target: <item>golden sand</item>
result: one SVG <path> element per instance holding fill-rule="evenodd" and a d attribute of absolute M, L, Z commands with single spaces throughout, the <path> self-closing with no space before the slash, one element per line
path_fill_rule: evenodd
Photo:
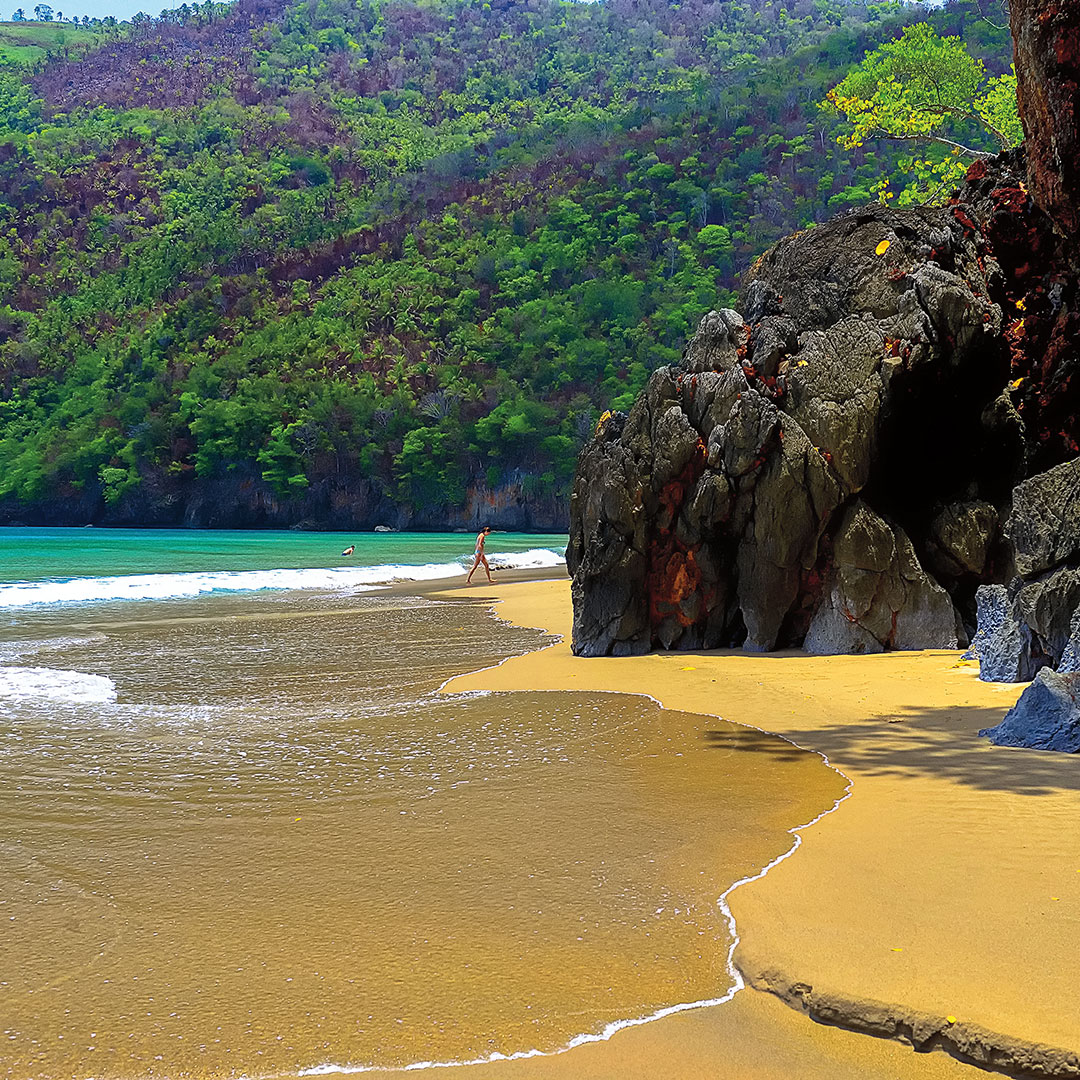
<path fill-rule="evenodd" d="M 801 654 L 752 656 L 739 653 L 669 654 L 627 659 L 580 659 L 570 654 L 570 584 L 562 581 L 484 586 L 502 618 L 564 636 L 561 644 L 452 681 L 447 689 L 619 691 L 652 695 L 670 708 L 718 715 L 824 753 L 853 783 L 851 798 L 806 833 L 802 850 L 729 898 L 741 937 L 735 960 L 749 982 L 784 993 L 797 1004 L 800 992 L 819 1015 L 887 1033 L 894 1016 L 913 1023 L 917 1038 L 939 1029 L 944 1043 L 978 1050 L 986 1030 L 1025 1045 L 1040 1043 L 1080 1052 L 1080 1015 L 1075 990 L 1080 957 L 1080 762 L 1071 756 L 995 748 L 976 736 L 979 728 L 998 722 L 1022 688 L 982 683 L 955 651 L 814 659 Z M 815 1024 L 771 995 L 745 991 L 727 1005 L 671 1017 L 559 1056 L 476 1068 L 476 1074 L 509 1077 L 796 1078 L 973 1076 L 978 1071 L 941 1054 L 915 1055 L 904 1045 Z M 1080 1075 L 1080 1058 L 1073 1053 L 1053 1057 L 1059 1075 Z M 744 748 L 758 737 L 749 730 L 738 738 Z M 761 740 L 761 753 L 777 753 L 773 741 Z M 875 1010 L 865 999 L 893 1007 Z"/>
<path fill-rule="evenodd" d="M 774 753 L 729 749 L 743 730 L 709 715 L 662 709 L 647 697 L 576 692 L 434 696 L 444 679 L 541 646 L 542 634 L 493 621 L 482 602 L 430 603 L 403 595 L 295 596 L 270 594 L 95 612 L 65 618 L 60 642 L 66 669 L 110 674 L 119 700 L 0 705 L 0 1078 L 283 1077 L 305 1068 L 470 1060 L 537 1047 L 550 1051 L 617 1018 L 649 1016 L 674 1002 L 715 1000 L 733 988 L 731 923 L 716 897 L 788 850 L 790 827 L 834 806 L 845 785 L 819 758 L 772 737 Z M 48 613 L 19 632 L 57 633 Z"/>

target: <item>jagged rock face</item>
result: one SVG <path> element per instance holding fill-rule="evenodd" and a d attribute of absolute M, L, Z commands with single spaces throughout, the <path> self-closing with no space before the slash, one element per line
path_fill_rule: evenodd
<path fill-rule="evenodd" d="M 965 658 L 980 660 L 980 677 L 983 681 L 1002 682 L 1028 681 L 1034 677 L 1039 667 L 1036 657 L 1038 650 L 1034 647 L 1030 629 L 1014 613 L 1009 592 L 1003 585 L 981 586 L 977 592 L 977 617 L 978 629 Z"/>
<path fill-rule="evenodd" d="M 1075 243 L 1076 230 L 1063 236 L 1052 217 L 1033 201 L 1027 185 L 1029 175 L 1039 173 L 1038 154 L 1019 151 L 1003 155 L 992 163 L 977 161 L 969 171 L 967 183 L 949 209 L 956 223 L 984 249 L 992 297 L 1002 308 L 1004 335 L 1011 354 L 1010 397 L 1025 427 L 1028 452 L 1027 473 L 1039 472 L 1080 452 L 1080 245 Z M 1073 191 L 1072 198 L 1080 205 L 1080 193 Z M 1075 154 L 1068 168 L 1076 169 Z"/>
<path fill-rule="evenodd" d="M 1061 234 L 1074 239 L 1080 231 L 1080 6 L 1073 0 L 1010 0 L 1010 18 L 1015 45 L 1019 108 L 1028 148 L 1030 184 L 1038 202 L 1057 221 Z"/>
<path fill-rule="evenodd" d="M 783 241 L 759 262 L 745 293 L 745 320 L 733 310 L 709 313 L 677 366 L 658 370 L 628 416 L 607 418 L 582 454 L 572 497 L 568 562 L 574 578 L 574 649 L 585 656 L 737 644 L 759 650 L 806 643 L 817 652 L 956 646 L 959 622 L 953 599 L 973 617 L 975 585 L 994 579 L 999 514 L 1023 465 L 1023 427 L 1003 390 L 1009 376 L 1009 351 L 1001 335 L 1001 309 L 988 298 L 996 268 L 962 226 L 949 211 L 873 209 L 853 213 Z"/>
<path fill-rule="evenodd" d="M 1057 667 L 1058 673 L 1080 673 L 1080 607 L 1074 613 L 1070 625 L 1069 639 L 1063 652 L 1062 658 Z"/>
<path fill-rule="evenodd" d="M 816 654 L 879 652 L 888 647 L 902 650 L 934 647 L 955 648 L 957 644 L 956 614 L 947 592 L 922 569 L 909 538 L 900 527 L 895 530 L 859 500 L 846 511 L 833 545 L 833 569 L 824 598 L 808 628 L 803 644 L 805 651 Z"/>
<path fill-rule="evenodd" d="M 987 681 L 1032 681 L 1000 725 L 979 732 L 999 745 L 1080 753 L 1080 457 L 1026 480 L 1016 487 L 1004 533 L 1016 574 L 1008 585 L 982 586 L 978 591 L 978 631 L 969 654 L 980 660 L 980 678 Z"/>
<path fill-rule="evenodd" d="M 1021 696 L 1017 703 L 997 726 L 980 731 L 980 735 L 986 736 L 997 745 L 1075 753 L 1080 752 L 1080 673 L 1065 674 L 1044 667 Z"/>
<path fill-rule="evenodd" d="M 980 678 L 989 681 L 1028 681 L 1043 667 L 1070 671 L 1077 662 L 1080 627 L 1080 457 L 1029 479 L 1016 487 L 1005 531 L 1016 575 L 1007 586 L 984 586 L 978 590 L 978 632 L 971 651 L 980 661 Z"/>
<path fill-rule="evenodd" d="M 1080 457 L 1055 467 L 1020 484 L 1014 489 L 1012 510 L 1007 523 L 1006 534 L 1013 547 L 1015 568 L 1020 577 L 1030 578 L 1070 563 L 1080 564 Z"/>

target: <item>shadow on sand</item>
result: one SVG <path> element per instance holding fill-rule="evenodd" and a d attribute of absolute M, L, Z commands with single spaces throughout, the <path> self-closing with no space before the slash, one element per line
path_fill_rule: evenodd
<path fill-rule="evenodd" d="M 785 728 L 782 735 L 802 747 L 822 752 L 841 767 L 849 766 L 872 775 L 930 775 L 989 791 L 1005 791 L 1032 796 L 1080 790 L 1080 755 L 997 747 L 977 735 L 978 729 L 998 724 L 1007 710 L 967 706 L 947 706 L 936 709 L 913 708 L 902 713 L 855 722 L 830 724 L 805 729 Z M 774 736 L 750 728 L 706 731 L 705 738 L 711 747 L 730 751 L 766 754 L 780 761 L 791 761 L 802 752 Z"/>

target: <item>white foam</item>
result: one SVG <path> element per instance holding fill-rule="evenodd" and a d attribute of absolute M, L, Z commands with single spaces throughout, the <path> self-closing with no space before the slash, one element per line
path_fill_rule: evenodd
<path fill-rule="evenodd" d="M 116 686 L 108 677 L 71 670 L 34 667 L 2 666 L 0 670 L 0 698 L 24 700 L 42 700 L 60 703 L 89 704 L 108 704 L 116 701 Z"/>
<path fill-rule="evenodd" d="M 121 600 L 189 598 L 209 593 L 272 590 L 350 590 L 374 588 L 400 581 L 427 581 L 458 576 L 472 562 L 470 557 L 458 561 L 416 565 L 394 564 L 331 568 L 191 572 L 79 578 L 0 584 L 0 608 Z M 560 552 L 542 547 L 521 552 L 489 554 L 489 560 L 496 569 L 517 569 L 560 566 L 565 559 Z"/>

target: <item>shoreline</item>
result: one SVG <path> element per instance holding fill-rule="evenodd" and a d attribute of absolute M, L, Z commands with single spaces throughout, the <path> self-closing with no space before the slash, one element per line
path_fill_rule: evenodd
<path fill-rule="evenodd" d="M 1028 1015 L 1010 1028 L 986 1023 L 974 1004 L 986 995 L 978 986 L 965 986 L 971 1006 L 953 1008 L 960 1017 L 923 1006 L 935 996 L 914 994 L 916 1000 L 889 1005 L 880 996 L 846 990 L 835 969 L 810 980 L 790 958 L 799 954 L 798 946 L 772 951 L 767 916 L 782 926 L 782 936 L 799 937 L 782 901 L 795 899 L 786 876 L 775 872 L 784 864 L 805 866 L 806 853 L 798 861 L 790 858 L 802 845 L 801 833 L 826 819 L 841 817 L 835 812 L 862 792 L 862 782 L 879 770 L 858 760 L 853 770 L 843 755 L 859 756 L 854 738 L 847 745 L 828 729 L 826 743 L 836 742 L 842 760 L 835 761 L 812 729 L 800 731 L 780 722 L 762 723 L 747 718 L 746 709 L 717 708 L 716 700 L 702 705 L 702 686 L 688 695 L 677 686 L 664 685 L 662 700 L 656 688 L 657 678 L 688 679 L 684 672 L 711 671 L 729 680 L 734 668 L 761 687 L 766 681 L 752 676 L 779 674 L 778 662 L 815 669 L 818 682 L 831 670 L 843 669 L 841 680 L 857 668 L 867 669 L 882 657 L 809 658 L 800 654 L 776 654 L 760 657 L 728 652 L 665 654 L 634 658 L 585 660 L 571 656 L 567 643 L 570 613 L 568 580 L 552 581 L 550 571 L 537 580 L 515 583 L 502 580 L 493 585 L 440 588 L 433 581 L 423 592 L 434 597 L 458 599 L 463 594 L 490 601 L 497 618 L 552 634 L 557 640 L 532 653 L 450 680 L 442 689 L 449 693 L 470 690 L 574 689 L 595 692 L 632 693 L 650 697 L 662 707 L 718 715 L 753 732 L 777 735 L 800 749 L 814 752 L 849 782 L 845 795 L 810 823 L 788 829 L 796 839 L 789 849 L 759 872 L 730 886 L 719 900 L 734 929 L 729 965 L 747 989 L 736 986 L 724 997 L 725 1009 L 719 1010 L 713 1004 L 689 1003 L 663 1010 L 654 1017 L 610 1023 L 604 1035 L 584 1036 L 552 1054 L 490 1064 L 461 1064 L 473 1071 L 500 1068 L 500 1076 L 542 1077 L 632 1075 L 663 1046 L 664 1052 L 640 1075 L 686 1077 L 715 1065 L 718 1052 L 734 1067 L 732 1053 L 746 1057 L 744 1043 L 771 1036 L 806 1044 L 799 1052 L 800 1076 L 838 1077 L 854 1066 L 853 1077 L 973 1076 L 987 1069 L 1012 1075 L 1080 1076 L 1080 1054 L 1061 1047 L 1080 1046 L 1080 1021 L 1074 1021 L 1065 1002 L 1051 1023 L 1031 1023 L 1041 995 L 1024 993 L 1023 983 L 1042 982 L 1054 969 L 1037 969 L 1025 940 L 1005 927 L 1002 933 L 1014 947 L 1009 958 L 1018 969 L 1027 969 L 1029 978 L 1014 981 L 1012 1020 L 1025 1002 Z M 893 666 L 915 667 L 917 681 L 924 685 L 933 671 L 933 689 L 955 699 L 961 679 L 966 683 L 961 700 L 948 702 L 952 709 L 1005 712 L 1023 687 L 980 683 L 951 653 L 886 654 Z M 1058 794 L 1072 810 L 1080 811 L 1080 784 L 1069 783 L 1070 759 L 1064 755 L 1036 755 L 1040 759 L 1055 758 L 1036 770 L 1043 778 L 1061 781 L 1027 789 L 1023 795 Z M 769 1063 L 753 1052 L 732 1076 L 780 1078 L 795 1075 L 776 1062 Z M 671 1039 L 706 1043 L 718 1039 L 707 1055 L 671 1070 Z M 1077 884 L 1064 879 L 1072 887 L 1073 917 L 1080 922 L 1080 843 L 1072 856 L 1057 852 L 1064 863 L 1076 863 Z M 1058 953 L 1054 985 L 1067 977 L 1078 954 L 1076 946 Z M 843 918 L 831 920 L 844 936 L 858 935 L 861 928 Z M 1036 1036 L 1055 1029 L 1075 1038 L 1055 1043 Z M 754 1016 L 755 1030 L 768 1018 L 764 1031 L 739 1029 L 743 1014 Z M 1007 801 L 1006 794 L 988 785 L 984 802 Z M 899 732 L 911 723 L 902 715 L 882 720 Z M 637 1028 L 634 1048 L 625 1037 L 613 1041 L 611 1036 L 630 1027 Z M 874 965 L 863 964 L 856 990 L 869 978 L 874 983 Z M 821 889 L 821 865 L 793 876 L 814 879 Z M 918 776 L 909 777 L 907 797 L 917 795 Z M 1003 753 L 975 743 L 968 752 Z M 920 1050 L 941 1049 L 943 1054 L 912 1054 L 911 1045 Z M 678 1020 L 698 1030 L 673 1032 Z M 733 912 L 725 899 L 741 890 Z M 983 719 L 965 724 L 967 737 Z M 894 958 L 907 946 L 888 946 Z M 575 1049 L 572 1067 L 565 1061 L 568 1049 Z M 957 991 L 955 986 L 941 989 L 938 998 Z M 815 1063 L 803 1056 L 819 1053 L 822 1060 Z M 652 688 L 641 685 L 644 668 Z M 595 1051 L 587 1063 L 583 1057 L 590 1048 Z M 993 1020 L 993 1009 L 981 1010 Z M 596 1054 L 597 1046 L 610 1050 Z M 1035 752 L 1018 752 L 1028 758 Z"/>

